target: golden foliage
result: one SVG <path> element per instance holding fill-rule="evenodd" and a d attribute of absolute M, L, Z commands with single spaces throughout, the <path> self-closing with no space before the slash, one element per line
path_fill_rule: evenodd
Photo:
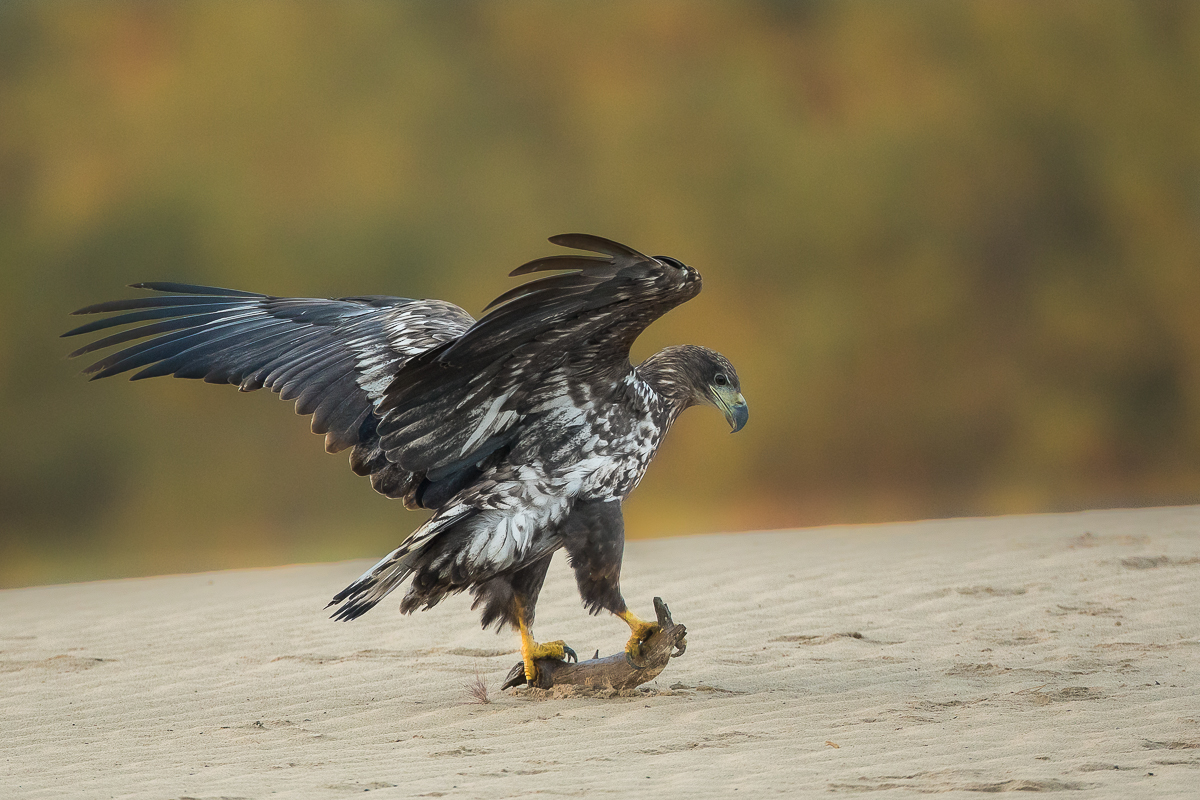
<path fill-rule="evenodd" d="M 1200 490 L 1200 6 L 1182 3 L 564 3 L 6 4 L 0 8 L 0 398 L 6 437 L 0 456 L 0 583 L 17 583 L 379 554 L 419 521 L 373 493 L 270 399 L 182 381 L 81 383 L 57 339 L 72 308 L 119 295 L 125 282 L 172 279 L 295 295 L 390 294 L 452 298 L 474 313 L 508 285 L 508 268 L 549 251 L 545 235 L 585 229 L 683 259 L 704 272 L 706 293 L 653 327 L 637 353 L 689 340 L 718 348 L 737 364 L 754 414 L 745 432 L 728 438 L 716 414 L 688 414 L 627 508 L 631 535 L 1194 501 Z"/>

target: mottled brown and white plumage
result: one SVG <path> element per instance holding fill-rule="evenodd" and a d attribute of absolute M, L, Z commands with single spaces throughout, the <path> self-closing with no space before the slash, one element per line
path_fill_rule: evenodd
<path fill-rule="evenodd" d="M 383 494 L 435 513 L 396 549 L 332 599 L 337 619 L 354 619 L 408 581 L 402 612 L 433 606 L 449 593 L 471 589 L 486 625 L 509 623 L 521 629 L 528 674 L 531 656 L 533 609 L 553 551 L 566 548 L 588 610 L 618 613 L 644 636 L 646 626 L 628 613 L 618 587 L 623 537 L 620 503 L 638 484 L 670 425 L 691 404 L 708 403 L 721 408 L 735 431 L 746 423 L 746 409 L 735 370 L 723 356 L 695 345 L 666 348 L 635 367 L 628 361 L 632 341 L 656 318 L 700 292 L 700 274 L 672 257 L 648 257 L 616 242 L 590 235 L 568 233 L 550 241 L 598 255 L 556 255 L 529 262 L 511 274 L 556 271 L 502 294 L 478 322 L 449 302 L 386 297 L 299 299 L 172 283 L 135 284 L 165 294 L 88 306 L 76 314 L 118 312 L 63 334 L 69 336 L 145 322 L 80 348 L 72 356 L 140 340 L 92 364 L 84 371 L 96 379 L 138 369 L 131 379 L 169 375 L 237 385 L 243 392 L 268 387 L 313 417 L 313 431 L 325 434 L 330 453 L 352 447 L 351 467 Z"/>

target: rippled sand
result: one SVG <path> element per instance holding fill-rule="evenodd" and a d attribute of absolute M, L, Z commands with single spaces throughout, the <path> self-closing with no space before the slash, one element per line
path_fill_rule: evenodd
<path fill-rule="evenodd" d="M 0 591 L 0 796 L 25 797 L 244 798 L 334 798 L 370 790 L 372 797 L 670 797 L 809 796 L 867 793 L 873 798 L 1008 791 L 1079 792 L 1078 797 L 1200 797 L 1200 508 L 1173 508 L 692 537 L 633 542 L 627 548 L 623 590 L 636 611 L 651 617 L 651 597 L 661 594 L 689 630 L 689 651 L 636 697 L 536 697 L 496 689 L 517 658 L 515 636 L 481 631 L 464 595 L 414 617 L 401 617 L 390 600 L 354 624 L 330 622 L 323 611 L 325 601 L 366 567 L 365 561 Z M 628 630 L 620 621 L 584 614 L 565 563 L 557 559 L 539 604 L 539 638 L 564 638 L 582 655 L 619 651 Z M 470 687 L 482 680 L 490 702 L 478 703 Z"/>

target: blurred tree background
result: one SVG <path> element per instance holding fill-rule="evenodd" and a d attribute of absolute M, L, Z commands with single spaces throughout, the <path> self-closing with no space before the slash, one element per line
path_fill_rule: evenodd
<path fill-rule="evenodd" d="M 508 269 L 555 250 L 543 240 L 554 232 L 589 231 L 683 259 L 704 273 L 706 292 L 652 327 L 634 356 L 685 340 L 718 348 L 738 365 L 753 414 L 747 430 L 731 438 L 719 414 L 698 409 L 683 418 L 626 510 L 631 536 L 1200 501 L 1200 4 L 1189 2 L 663 2 L 3 3 L 0 12 L 0 585 L 381 555 L 421 520 L 375 493 L 274 397 L 179 380 L 85 382 L 59 334 L 76 323 L 65 315 L 82 305 L 132 294 L 127 282 L 171 279 L 299 296 L 385 294 L 452 299 L 473 313 L 511 284 Z"/>

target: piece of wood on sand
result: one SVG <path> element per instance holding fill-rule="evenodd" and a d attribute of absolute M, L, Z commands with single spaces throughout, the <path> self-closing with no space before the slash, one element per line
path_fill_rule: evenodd
<path fill-rule="evenodd" d="M 632 689 L 657 677 L 666 666 L 670 658 L 682 655 L 686 649 L 686 630 L 685 625 L 674 623 L 667 605 L 658 597 L 654 597 L 654 605 L 660 630 L 643 642 L 641 657 L 637 663 L 624 651 L 610 656 L 572 663 L 553 659 L 541 659 L 536 661 L 538 676 L 533 688 L 548 689 L 557 686 L 575 686 L 593 689 L 613 689 L 618 691 Z M 518 662 L 509 673 L 501 689 L 526 685 L 523 662 Z"/>

